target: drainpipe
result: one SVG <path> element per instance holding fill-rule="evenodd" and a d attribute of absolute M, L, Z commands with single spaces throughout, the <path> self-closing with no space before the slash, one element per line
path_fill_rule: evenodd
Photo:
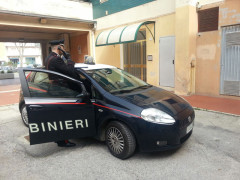
<path fill-rule="evenodd" d="M 92 51 L 93 55 L 92 53 L 93 58 L 95 61 L 96 64 L 96 60 L 95 49 L 95 40 L 94 31 L 91 31 L 92 39 Z"/>
<path fill-rule="evenodd" d="M 191 65 L 190 76 L 190 94 L 195 94 L 195 81 L 196 67 L 196 58 L 194 58 L 196 57 L 192 58 L 190 65 Z"/>

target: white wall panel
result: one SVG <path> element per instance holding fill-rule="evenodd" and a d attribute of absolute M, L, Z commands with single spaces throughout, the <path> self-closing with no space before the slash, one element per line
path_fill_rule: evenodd
<path fill-rule="evenodd" d="M 1 0 L 0 3 L 0 10 L 11 11 L 23 13 L 36 14 L 40 14 L 54 16 L 64 17 L 68 18 L 72 18 L 88 20 L 92 20 L 93 18 L 92 4 L 90 3 L 76 1 L 62 0 Z"/>

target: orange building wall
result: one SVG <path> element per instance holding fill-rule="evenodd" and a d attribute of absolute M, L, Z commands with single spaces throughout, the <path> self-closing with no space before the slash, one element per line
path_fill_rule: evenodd
<path fill-rule="evenodd" d="M 220 18 L 219 22 L 219 26 L 225 26 L 235 24 L 240 24 L 240 0 L 225 0 L 225 3 L 220 5 L 219 18 Z"/>
<path fill-rule="evenodd" d="M 219 94 L 220 80 L 220 47 L 219 36 L 219 32 L 217 31 L 213 31 L 209 32 L 205 32 L 200 34 L 202 35 L 197 38 L 197 50 L 196 54 L 197 54 L 196 75 L 196 93 L 199 94 L 203 94 L 210 95 L 214 96 Z"/>
<path fill-rule="evenodd" d="M 219 6 L 219 27 L 217 31 L 201 32 L 197 38 L 197 53 L 196 51 L 197 56 L 196 75 L 196 94 L 219 96 L 220 88 L 220 75 L 221 53 L 221 26 L 227 26 L 232 25 L 240 23 L 240 0 L 225 0 L 224 2 L 217 4 L 208 5 L 201 8 L 206 9 Z"/>
<path fill-rule="evenodd" d="M 89 55 L 88 42 L 88 33 L 84 34 L 83 34 L 75 36 L 70 37 L 70 52 L 72 60 L 78 63 L 80 63 L 84 62 L 84 55 Z"/>

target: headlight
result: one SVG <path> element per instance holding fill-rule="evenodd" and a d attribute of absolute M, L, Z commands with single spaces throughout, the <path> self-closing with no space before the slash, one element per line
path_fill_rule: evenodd
<path fill-rule="evenodd" d="M 141 117 L 145 120 L 153 123 L 162 124 L 170 125 L 174 123 L 175 123 L 175 119 L 166 113 L 157 109 L 153 108 L 147 108 L 149 109 L 144 109 L 141 113 Z"/>

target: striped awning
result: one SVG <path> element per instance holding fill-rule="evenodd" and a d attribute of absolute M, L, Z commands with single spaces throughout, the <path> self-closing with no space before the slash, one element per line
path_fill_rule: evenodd
<path fill-rule="evenodd" d="M 104 31 L 99 34 L 96 40 L 96 46 L 101 46 L 117 44 L 125 43 L 134 42 L 137 40 L 137 34 L 139 30 L 142 25 L 148 25 L 146 24 L 156 23 L 153 21 L 145 21 L 147 22 L 143 22 L 130 25 L 126 26 L 119 27 L 117 28 Z"/>

